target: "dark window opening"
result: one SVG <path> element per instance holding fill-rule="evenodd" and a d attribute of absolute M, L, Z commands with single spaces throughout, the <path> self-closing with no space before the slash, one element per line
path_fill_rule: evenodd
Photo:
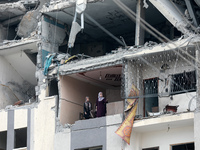
<path fill-rule="evenodd" d="M 170 150 L 194 150 L 194 143 L 188 143 L 186 144 L 175 145 L 171 147 L 173 148 Z"/>
<path fill-rule="evenodd" d="M 49 86 L 49 96 L 59 95 L 58 94 L 58 83 L 56 79 L 54 79 L 50 81 Z"/>
<path fill-rule="evenodd" d="M 177 94 L 187 92 L 191 92 L 196 91 L 196 72 L 194 71 L 190 71 L 192 72 L 185 72 L 178 74 L 172 75 L 171 90 L 171 94 Z"/>
<path fill-rule="evenodd" d="M 27 147 L 27 128 L 23 128 L 19 129 L 15 129 L 15 148 L 18 148 Z"/>
<path fill-rule="evenodd" d="M 102 150 L 102 146 L 100 146 L 98 147 L 87 148 L 79 149 L 75 149 L 78 150 Z"/>
<path fill-rule="evenodd" d="M 159 150 L 159 147 L 154 147 L 150 148 L 145 148 L 141 150 Z"/>
<path fill-rule="evenodd" d="M 144 116 L 147 116 L 148 114 L 148 112 L 158 112 L 158 78 L 155 78 L 151 79 L 147 79 L 143 81 L 144 85 Z"/>
<path fill-rule="evenodd" d="M 0 132 L 0 150 L 6 150 L 7 138 L 7 131 L 3 131 L 5 132 Z"/>

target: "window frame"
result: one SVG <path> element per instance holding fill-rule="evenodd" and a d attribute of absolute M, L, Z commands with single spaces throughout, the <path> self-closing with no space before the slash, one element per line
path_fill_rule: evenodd
<path fill-rule="evenodd" d="M 193 142 L 180 143 L 172 144 L 170 144 L 170 150 L 172 150 L 172 146 L 182 145 L 186 144 L 190 144 L 194 143 L 195 144 L 194 140 Z"/>
<path fill-rule="evenodd" d="M 155 149 L 159 150 L 160 149 L 159 146 L 155 146 L 155 147 L 146 148 L 142 148 L 142 150 L 148 150 Z"/>
<path fill-rule="evenodd" d="M 186 71 L 188 72 L 184 71 L 183 73 L 178 73 L 171 75 L 170 90 L 170 95 L 183 94 L 181 93 L 191 92 L 195 92 L 197 88 L 196 85 L 196 80 L 197 82 L 196 75 L 196 71 L 194 70 L 192 71 Z M 187 89 L 176 91 L 174 91 L 174 87 L 177 86 L 173 84 L 177 84 L 175 80 L 174 82 L 174 76 L 184 76 L 184 74 L 191 74 L 189 73 L 193 73 L 195 78 L 194 81 L 195 79 L 195 83 L 193 88 L 189 89 L 185 90 Z M 190 80 L 190 79 L 191 78 L 187 79 Z"/>

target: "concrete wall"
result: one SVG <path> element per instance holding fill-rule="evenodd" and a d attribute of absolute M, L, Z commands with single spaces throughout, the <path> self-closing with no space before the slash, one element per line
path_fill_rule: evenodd
<path fill-rule="evenodd" d="M 0 76 L 0 80 L 1 84 L 5 84 L 9 82 L 10 81 L 14 81 L 19 84 L 22 84 L 23 82 L 23 80 L 16 70 L 13 68 L 3 56 L 0 56 L 0 70 L 1 68 Z"/>
<path fill-rule="evenodd" d="M 17 101 L 20 99 L 23 100 L 28 100 L 27 95 L 27 93 L 23 93 L 28 89 L 29 84 L 25 82 L 25 81 L 15 69 L 3 56 L 0 56 L 0 94 L 0 109 L 4 109 L 7 105 L 12 105 Z M 7 86 L 4 86 L 5 85 Z"/>
<path fill-rule="evenodd" d="M 114 102 L 123 100 L 121 98 L 121 89 L 106 89 L 106 97 L 109 102 Z"/>
<path fill-rule="evenodd" d="M 170 67 L 170 69 L 166 70 L 164 73 L 157 71 L 151 67 L 145 65 L 143 71 L 143 79 L 145 79 L 157 77 L 164 80 L 166 78 L 168 78 L 168 75 L 180 73 L 183 73 L 184 71 L 188 72 L 189 71 L 194 71 L 194 67 L 193 67 L 184 61 L 179 59 L 175 65 L 175 62 L 168 63 Z M 187 111 L 188 107 L 188 104 L 190 100 L 196 93 L 197 92 L 187 92 L 189 93 L 182 94 L 178 94 L 174 96 L 173 95 L 173 100 L 170 100 L 170 97 L 159 97 L 159 111 L 162 111 L 163 109 L 167 104 L 172 105 L 179 105 L 178 112 L 185 111 Z M 164 90 L 165 82 L 163 82 L 159 80 L 159 90 L 158 88 L 159 94 L 163 94 Z M 156 68 L 160 69 L 161 65 L 160 63 L 159 63 L 155 65 L 156 67 Z M 170 86 L 170 81 L 169 84 Z"/>
<path fill-rule="evenodd" d="M 66 35 L 65 29 L 65 25 L 63 23 L 56 21 L 55 20 L 50 18 L 46 16 L 43 16 L 42 21 L 42 34 L 41 32 L 42 38 L 42 49 L 43 49 L 50 52 L 58 52 L 58 46 L 62 44 L 64 39 Z"/>
<path fill-rule="evenodd" d="M 57 132 L 55 135 L 55 139 L 54 142 L 55 142 L 54 146 L 54 150 L 71 150 L 71 129 L 65 129 L 65 130 L 61 132 Z"/>
<path fill-rule="evenodd" d="M 129 146 L 133 148 L 128 148 L 128 145 L 126 149 L 127 150 L 132 150 L 130 149 L 140 150 L 144 148 L 157 147 L 158 145 L 160 150 L 165 150 L 169 149 L 170 145 L 182 143 L 185 143 L 194 142 L 194 135 L 193 126 L 187 126 L 189 127 L 184 127 L 180 128 L 170 129 L 169 131 L 165 130 L 159 131 L 150 132 L 142 133 L 140 135 L 132 133 L 131 142 L 133 143 Z M 135 140 L 139 143 L 135 144 L 134 139 L 136 136 L 140 138 L 141 140 L 139 141 Z M 140 147 L 135 147 L 138 146 Z"/>
<path fill-rule="evenodd" d="M 144 79 L 148 79 L 158 77 L 164 81 L 159 80 L 159 82 L 158 91 L 159 95 L 166 95 L 165 88 L 165 79 L 170 79 L 169 75 L 186 72 L 193 71 L 195 70 L 193 66 L 192 66 L 186 62 L 179 58 L 177 62 L 174 61 L 176 60 L 166 60 L 168 65 L 169 65 L 170 69 L 165 70 L 165 72 L 160 71 L 160 68 L 162 64 L 159 60 L 159 64 L 157 61 L 153 62 L 152 63 L 154 67 L 148 64 L 149 65 L 142 63 L 133 63 L 135 62 L 129 60 L 128 63 L 128 76 L 127 74 L 128 81 L 126 89 L 127 89 L 127 93 L 130 90 L 132 83 L 135 84 L 140 91 L 140 94 L 141 98 L 139 99 L 139 103 L 138 107 L 137 114 L 143 115 L 143 103 L 144 101 L 142 97 L 143 97 L 143 81 Z M 171 101 L 169 96 L 158 97 L 159 101 L 158 102 L 159 107 L 159 111 L 163 111 L 163 110 L 167 104 L 172 105 L 179 105 L 178 109 L 178 113 L 179 112 L 187 111 L 189 102 L 190 102 L 191 98 L 196 95 L 196 92 L 187 92 L 189 93 L 177 94 L 173 96 L 173 101 L 172 99 Z M 196 98 L 192 103 L 191 111 L 192 110 L 194 110 L 196 106 L 195 104 Z M 170 83 L 169 81 L 169 85 L 170 87 Z"/>
<path fill-rule="evenodd" d="M 191 103 L 190 107 L 189 107 L 189 103 L 191 99 L 195 96 L 196 96 L 196 92 L 189 92 L 191 93 L 182 94 L 178 94 L 173 96 L 173 100 L 169 100 L 171 99 L 168 97 L 159 98 L 159 111 L 163 111 L 163 107 L 164 109 L 167 104 L 170 105 L 175 106 L 179 105 L 177 112 L 183 112 L 187 111 L 188 107 L 190 108 L 191 111 L 194 111 L 196 107 L 196 98 L 193 99 Z"/>
<path fill-rule="evenodd" d="M 77 149 L 88 148 L 94 147 L 101 146 L 103 150 L 121 150 L 121 149 L 120 145 L 122 141 L 121 139 L 115 132 L 121 123 L 122 121 L 122 115 L 118 114 L 119 115 L 116 115 L 104 117 L 93 119 L 86 120 L 82 121 L 77 121 L 74 126 L 73 124 L 71 135 L 71 150 Z"/>
<path fill-rule="evenodd" d="M 50 150 L 54 150 L 54 145 L 55 127 L 55 123 L 56 125 L 55 118 L 55 114 L 56 97 L 53 96 L 51 97 L 44 98 L 44 95 L 41 97 L 40 98 L 41 101 L 36 109 L 35 107 L 34 110 L 32 117 L 32 123 L 31 125 L 33 129 L 33 134 L 32 132 L 31 137 L 33 139 L 31 142 L 32 148 L 33 150 L 37 149 L 38 150 L 46 150 L 46 149 Z M 41 92 L 44 94 L 45 92 L 45 90 Z"/>
<path fill-rule="evenodd" d="M 123 114 L 124 110 L 124 101 L 116 101 L 118 102 L 113 102 L 109 103 L 111 102 L 107 103 L 107 115 L 108 115 Z"/>
<path fill-rule="evenodd" d="M 61 90 L 60 99 L 61 99 L 60 104 L 60 120 L 63 125 L 67 123 L 72 124 L 76 121 L 79 120 L 79 113 L 82 112 L 83 112 L 83 105 L 85 101 L 85 96 L 89 96 L 93 107 L 96 102 L 96 100 L 98 96 L 98 92 L 102 91 L 104 94 L 106 90 L 101 88 L 90 84 L 67 76 L 61 76 L 60 79 L 60 92 Z M 64 100 L 62 99 L 65 99 L 77 103 L 75 104 L 71 103 Z"/>
<path fill-rule="evenodd" d="M 27 109 L 15 109 L 14 112 L 14 116 L 15 120 L 14 129 L 24 128 L 27 127 Z M 0 125 L 0 132 L 8 130 L 7 129 L 7 125 L 8 115 L 7 111 L 3 110 L 1 111 L 0 112 L 1 123 L 2 122 Z"/>

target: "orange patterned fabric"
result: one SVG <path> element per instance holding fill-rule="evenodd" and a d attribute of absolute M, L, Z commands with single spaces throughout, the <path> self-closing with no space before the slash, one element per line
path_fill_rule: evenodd
<path fill-rule="evenodd" d="M 119 135 L 126 143 L 130 144 L 130 138 L 132 130 L 134 119 L 135 117 L 138 104 L 138 98 L 134 98 L 136 99 L 129 99 L 126 101 L 130 104 L 127 107 L 126 111 L 131 110 L 130 112 L 119 128 L 117 130 L 115 133 Z M 133 85 L 132 84 L 132 88 L 130 92 L 129 97 L 138 97 L 139 95 L 139 90 Z"/>

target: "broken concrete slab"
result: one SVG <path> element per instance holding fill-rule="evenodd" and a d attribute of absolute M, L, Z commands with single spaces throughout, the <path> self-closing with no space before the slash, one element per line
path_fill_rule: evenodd
<path fill-rule="evenodd" d="M 34 11 L 30 11 L 25 14 L 22 19 L 20 23 L 18 28 L 17 35 L 21 37 L 27 37 L 36 29 L 38 22 L 37 17 L 39 14 L 40 13 L 36 10 L 32 10 Z"/>
<path fill-rule="evenodd" d="M 50 12 L 62 10 L 66 8 L 72 7 L 76 5 L 76 0 L 51 0 L 50 5 L 44 5 L 41 11 L 41 12 L 45 13 Z M 98 2 L 98 1 L 101 2 L 105 0 L 88 0 L 87 2 L 89 3 Z"/>
<path fill-rule="evenodd" d="M 26 11 L 27 11 L 22 2 L 17 2 L 15 3 L 10 3 L 0 4 L 0 21 L 4 21 L 14 17 L 22 15 L 26 13 Z"/>

